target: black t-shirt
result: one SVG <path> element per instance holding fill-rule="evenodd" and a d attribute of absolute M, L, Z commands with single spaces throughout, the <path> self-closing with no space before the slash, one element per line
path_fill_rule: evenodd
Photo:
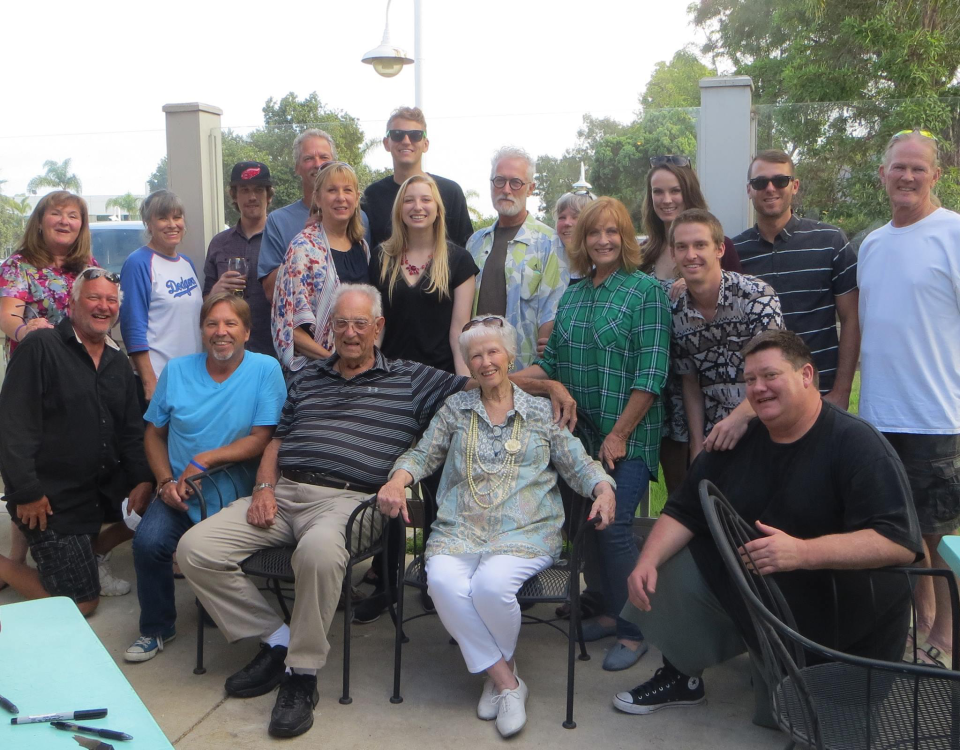
<path fill-rule="evenodd" d="M 450 327 L 453 313 L 453 293 L 458 286 L 480 272 L 470 254 L 462 248 L 448 241 L 447 248 L 450 274 L 449 289 L 450 295 L 441 299 L 438 291 L 428 292 L 432 263 L 413 286 L 409 285 L 401 273 L 396 282 L 391 298 L 388 292 L 389 277 L 384 283 L 380 279 L 382 254 L 379 245 L 372 255 L 369 271 L 370 281 L 382 294 L 385 329 L 381 350 L 387 358 L 411 360 L 453 373 L 454 359 L 449 340 Z"/>
<path fill-rule="evenodd" d="M 363 197 L 363 207 L 367 214 L 370 224 L 370 247 L 376 247 L 389 238 L 392 231 L 392 209 L 401 185 L 395 182 L 392 174 L 366 187 Z M 444 206 L 447 237 L 451 242 L 461 247 L 465 247 L 467 240 L 474 233 L 465 197 L 461 188 L 457 183 L 446 178 L 430 174 L 436 183 Z"/>
<path fill-rule="evenodd" d="M 897 455 L 877 430 L 863 420 L 824 402 L 816 423 L 801 439 L 789 444 L 774 443 L 760 420 L 755 418 L 733 451 L 701 452 L 679 490 L 670 498 L 663 511 L 695 533 L 689 547 L 707 583 L 744 633 L 749 644 L 754 638 L 747 613 L 707 528 L 697 488 L 704 477 L 714 483 L 745 521 L 752 525 L 757 520 L 801 539 L 871 529 L 922 557 L 920 534 L 906 473 Z M 775 578 L 791 608 L 801 633 L 818 643 L 863 656 L 891 659 L 891 653 L 881 653 L 890 640 L 886 627 L 905 627 L 905 611 L 910 602 L 903 577 L 856 571 L 803 571 L 775 574 Z"/>
<path fill-rule="evenodd" d="M 368 262 L 366 254 L 360 243 L 354 243 L 350 250 L 345 252 L 331 249 L 332 255 L 340 284 L 350 283 L 359 284 L 367 283 L 368 271 Z"/>

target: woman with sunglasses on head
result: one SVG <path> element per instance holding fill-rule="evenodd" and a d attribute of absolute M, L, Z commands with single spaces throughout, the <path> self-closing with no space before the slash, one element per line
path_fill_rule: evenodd
<path fill-rule="evenodd" d="M 3 354 L 5 360 L 9 359 L 20 341 L 35 330 L 55 327 L 67 314 L 73 284 L 78 274 L 88 265 L 97 265 L 92 256 L 87 205 L 83 199 L 67 191 L 50 192 L 39 201 L 29 218 L 17 251 L 0 264 L 0 328 L 5 336 Z M 11 549 L 8 557 L 18 562 L 25 562 L 28 542 L 11 520 Z M 0 581 L 0 590 L 7 585 Z"/>
<path fill-rule="evenodd" d="M 593 498 L 588 518 L 598 518 L 600 530 L 612 522 L 615 503 L 611 479 L 597 460 L 591 459 L 578 439 L 555 423 L 549 400 L 528 395 L 507 378 L 517 356 L 517 330 L 501 316 L 479 316 L 470 321 L 459 336 L 458 348 L 479 388 L 452 395 L 435 415 L 418 443 L 396 461 L 386 484 L 378 491 L 378 506 L 384 514 L 410 521 L 406 505 L 406 487 L 442 468 L 437 515 L 424 552 L 428 589 L 443 625 L 458 644 L 469 672 L 486 676 L 476 712 L 481 720 L 495 720 L 500 735 L 508 738 L 523 729 L 528 686 L 518 675 L 516 651 L 522 616 L 516 595 L 525 581 L 553 564 L 560 557 L 564 514 L 557 482 L 557 472 L 584 498 Z"/>
<path fill-rule="evenodd" d="M 641 271 L 654 277 L 669 288 L 671 302 L 676 300 L 685 289 L 685 283 L 678 279 L 678 272 L 669 249 L 667 239 L 673 220 L 685 210 L 693 208 L 708 209 L 696 174 L 686 156 L 668 155 L 650 158 L 651 168 L 646 179 L 646 192 L 643 204 L 643 223 L 647 238 L 642 247 Z M 689 460 L 689 439 L 679 379 L 671 371 L 663 395 L 665 419 L 661 445 L 660 460 L 668 493 L 678 488 L 685 477 Z M 741 265 L 731 239 L 725 236 L 721 266 L 725 271 L 742 272 Z"/>
<path fill-rule="evenodd" d="M 170 359 L 202 351 L 200 331 L 197 325 L 203 301 L 198 275 L 192 260 L 177 251 L 184 237 L 186 226 L 183 204 L 177 195 L 167 190 L 158 190 L 146 197 L 140 209 L 148 238 L 147 244 L 130 254 L 121 268 L 120 278 L 125 300 L 120 312 L 120 323 L 123 340 L 138 378 L 144 411 L 152 398 L 159 376 Z"/>
<path fill-rule="evenodd" d="M 325 359 L 333 353 L 333 332 L 330 322 L 334 293 L 340 283 L 367 283 L 370 253 L 365 240 L 359 204 L 359 188 L 356 174 L 352 167 L 344 162 L 334 161 L 324 165 L 317 174 L 313 198 L 319 220 L 306 228 L 291 241 L 277 276 L 272 305 L 271 324 L 275 347 L 282 366 L 288 374 L 299 371 L 311 360 Z"/>

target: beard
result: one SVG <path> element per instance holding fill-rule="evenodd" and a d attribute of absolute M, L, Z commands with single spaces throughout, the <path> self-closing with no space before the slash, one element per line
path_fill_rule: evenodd
<path fill-rule="evenodd" d="M 498 214 L 508 217 L 513 217 L 518 215 L 524 208 L 524 202 L 513 196 L 501 194 L 495 198 L 495 204 Z M 511 202 L 509 206 L 504 205 L 507 201 Z"/>

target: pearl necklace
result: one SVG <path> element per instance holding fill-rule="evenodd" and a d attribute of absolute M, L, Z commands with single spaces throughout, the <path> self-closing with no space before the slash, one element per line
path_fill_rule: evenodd
<path fill-rule="evenodd" d="M 522 445 L 520 441 L 522 419 L 519 414 L 515 414 L 511 437 L 504 444 L 506 455 L 500 466 L 488 468 L 481 461 L 479 449 L 479 420 L 477 411 L 473 411 L 466 443 L 468 485 L 474 500 L 481 508 L 488 509 L 502 502 L 519 472 L 516 460 L 521 453 Z M 487 492 L 481 492 L 474 478 L 474 463 L 486 476 Z M 484 503 L 480 497 L 492 498 L 489 503 Z M 492 481 L 489 477 L 494 475 L 499 477 L 497 481 Z"/>
<path fill-rule="evenodd" d="M 432 261 L 432 256 L 421 266 L 412 265 L 407 259 L 406 252 L 403 252 L 401 259 L 401 264 L 406 271 L 412 276 L 416 277 L 426 270 Z"/>

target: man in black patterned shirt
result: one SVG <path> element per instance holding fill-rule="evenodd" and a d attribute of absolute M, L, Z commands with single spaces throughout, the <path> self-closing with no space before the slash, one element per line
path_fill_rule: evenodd
<path fill-rule="evenodd" d="M 720 264 L 724 249 L 724 235 L 719 221 L 706 210 L 689 209 L 673 220 L 668 240 L 678 271 L 686 283 L 686 291 L 672 304 L 673 328 L 671 339 L 671 364 L 682 378 L 683 403 L 689 425 L 691 462 L 701 450 L 728 450 L 734 447 L 755 414 L 745 395 L 742 348 L 756 335 L 766 329 L 784 328 L 778 297 L 770 286 L 756 278 L 722 270 Z"/>

